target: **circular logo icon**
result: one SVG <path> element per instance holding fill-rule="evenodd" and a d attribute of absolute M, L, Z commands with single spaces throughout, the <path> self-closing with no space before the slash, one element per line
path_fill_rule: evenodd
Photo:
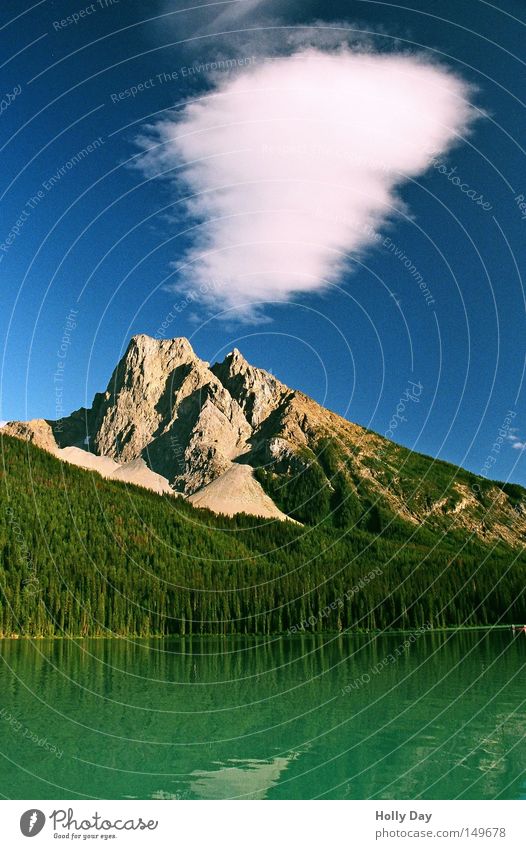
<path fill-rule="evenodd" d="M 33 837 L 40 833 L 45 824 L 46 818 L 45 814 L 41 810 L 35 809 L 30 809 L 23 813 L 20 819 L 20 828 L 23 835 L 27 837 Z"/>

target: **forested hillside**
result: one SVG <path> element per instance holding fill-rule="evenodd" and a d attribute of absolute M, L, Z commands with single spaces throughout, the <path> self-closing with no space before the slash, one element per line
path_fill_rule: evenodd
<path fill-rule="evenodd" d="M 159 340 L 140 333 L 131 339 L 104 392 L 96 394 L 90 409 L 82 408 L 57 421 L 40 419 L 8 422 L 0 432 L 31 441 L 63 460 L 100 471 L 101 475 L 144 484 L 160 493 L 173 489 L 199 505 L 231 516 L 239 512 L 240 502 L 247 514 L 279 518 L 282 513 L 309 526 L 321 521 L 341 531 L 391 534 L 399 522 L 415 529 L 423 524 L 436 534 L 459 533 L 463 540 L 476 536 L 481 543 L 522 547 L 526 539 L 526 490 L 512 484 L 494 482 L 443 461 L 417 453 L 328 410 L 298 390 L 291 389 L 265 370 L 252 366 L 236 348 L 214 367 L 198 357 L 185 337 Z M 412 399 L 417 404 L 422 385 L 413 383 Z M 499 434 L 494 449 L 505 439 Z"/>
<path fill-rule="evenodd" d="M 0 635 L 152 635 L 197 633 L 242 634 L 337 631 L 347 629 L 410 628 L 429 623 L 435 627 L 526 621 L 526 560 L 521 550 L 469 538 L 465 530 L 443 534 L 424 525 L 415 526 L 382 512 L 369 520 L 341 512 L 322 511 L 320 524 L 303 515 L 304 526 L 243 516 L 227 519 L 193 507 L 178 496 L 162 496 L 67 465 L 34 445 L 3 435 L 2 446 L 0 532 Z"/>

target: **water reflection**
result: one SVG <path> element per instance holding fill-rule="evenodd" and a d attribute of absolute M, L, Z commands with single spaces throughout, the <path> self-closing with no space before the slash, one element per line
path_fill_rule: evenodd
<path fill-rule="evenodd" d="M 525 774 L 523 684 L 526 642 L 503 632 L 423 635 L 391 663 L 384 660 L 403 643 L 404 636 L 374 637 L 367 635 L 330 638 L 144 640 L 22 641 L 1 643 L 0 685 L 4 715 L 0 717 L 0 749 L 13 765 L 0 781 L 0 793 L 15 798 L 99 797 L 104 798 L 354 798 L 523 798 Z M 64 752 L 60 759 L 33 741 L 36 736 Z"/>
<path fill-rule="evenodd" d="M 263 799 L 267 798 L 269 790 L 278 784 L 281 774 L 287 768 L 294 755 L 287 758 L 275 758 L 269 761 L 253 759 L 232 759 L 224 764 L 218 764 L 216 769 L 205 771 L 194 771 L 190 785 L 193 796 L 205 799 Z"/>

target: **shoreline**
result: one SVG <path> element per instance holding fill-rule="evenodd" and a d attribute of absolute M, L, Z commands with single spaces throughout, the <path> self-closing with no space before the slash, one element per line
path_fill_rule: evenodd
<path fill-rule="evenodd" d="M 132 634 L 122 635 L 113 634 L 109 635 L 29 635 L 15 634 L 0 637 L 0 642 L 57 640 L 72 641 L 101 640 L 131 640 L 135 641 L 156 640 L 216 639 L 229 640 L 241 638 L 255 640 L 281 639 L 285 638 L 294 639 L 309 637 L 320 638 L 324 637 L 389 636 L 412 634 L 417 628 L 408 629 L 378 630 L 373 631 L 359 630 L 312 632 L 305 631 L 292 633 L 280 632 L 269 634 L 217 634 L 209 633 L 199 634 L 193 633 L 182 635 L 178 634 L 162 635 L 136 635 Z M 508 624 L 465 626 L 451 626 L 426 629 L 425 634 L 448 633 L 458 632 L 503 631 L 520 634 L 523 625 Z"/>

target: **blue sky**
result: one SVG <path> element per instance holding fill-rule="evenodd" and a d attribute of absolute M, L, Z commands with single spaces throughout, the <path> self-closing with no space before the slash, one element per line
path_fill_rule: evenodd
<path fill-rule="evenodd" d="M 253 362 L 356 422 L 384 434 L 411 381 L 422 385 L 418 403 L 410 404 L 392 436 L 402 444 L 481 472 L 510 410 L 512 415 L 490 476 L 526 483 L 521 443 L 526 440 L 524 393 L 525 299 L 521 277 L 526 243 L 526 173 L 521 142 L 526 136 L 524 111 L 525 11 L 522 3 L 505 1 L 498 9 L 486 2 L 419 2 L 417 10 L 373 2 L 318 3 L 237 2 L 179 11 L 190 4 L 166 2 L 57 2 L 25 3 L 16 1 L 2 7 L 3 81 L 0 262 L 2 355 L 1 420 L 57 416 L 57 363 L 62 359 L 60 402 L 66 412 L 90 403 L 94 392 L 103 389 L 131 334 L 142 332 L 155 335 L 171 312 L 167 335 L 189 337 L 198 355 L 214 362 L 236 346 Z M 399 211 L 379 223 L 375 242 L 349 253 L 344 267 L 321 289 L 298 289 L 282 303 L 267 302 L 247 320 L 222 295 L 212 304 L 186 298 L 189 272 L 176 270 L 195 246 L 195 219 L 184 202 L 185 184 L 176 171 L 167 182 L 128 164 L 138 153 L 136 137 L 173 113 L 184 114 L 184 104 L 229 83 L 230 70 L 213 78 L 198 66 L 231 58 L 260 68 L 307 46 L 330 53 L 344 39 L 352 50 L 420 57 L 451 71 L 470 86 L 470 101 L 483 115 L 436 163 L 398 187 Z M 392 131 L 404 135 L 403 109 Z M 58 357 L 66 329 L 66 356 Z M 312 189 L 313 209 L 320 200 Z"/>

